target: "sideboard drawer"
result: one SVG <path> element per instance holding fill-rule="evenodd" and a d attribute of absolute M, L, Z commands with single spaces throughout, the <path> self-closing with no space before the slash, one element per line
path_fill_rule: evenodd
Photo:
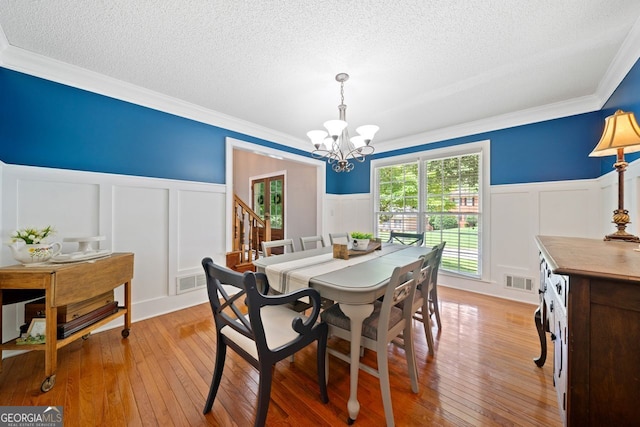
<path fill-rule="evenodd" d="M 547 291 L 551 291 L 556 297 L 555 309 L 561 309 L 566 315 L 567 301 L 569 284 L 569 280 L 568 276 L 553 273 L 545 260 L 545 272 L 544 270 L 545 283 Z"/>

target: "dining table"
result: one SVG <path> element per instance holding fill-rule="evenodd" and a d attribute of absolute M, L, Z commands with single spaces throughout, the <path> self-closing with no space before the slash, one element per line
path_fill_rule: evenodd
<path fill-rule="evenodd" d="M 373 312 L 374 302 L 384 294 L 394 269 L 414 261 L 420 256 L 432 251 L 431 247 L 383 243 L 378 250 L 367 251 L 361 255 L 351 256 L 347 259 L 335 258 L 332 246 L 259 258 L 253 261 L 257 271 L 266 273 L 271 288 L 280 293 L 287 293 L 301 288 L 310 287 L 316 289 L 324 299 L 333 301 L 339 304 L 342 311 L 350 320 L 351 327 L 350 358 L 350 394 L 347 405 L 350 423 L 354 422 L 360 410 L 357 394 L 362 323 Z"/>

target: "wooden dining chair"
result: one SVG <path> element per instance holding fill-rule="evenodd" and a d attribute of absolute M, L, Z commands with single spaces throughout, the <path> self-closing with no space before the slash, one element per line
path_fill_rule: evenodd
<path fill-rule="evenodd" d="M 267 276 L 261 273 L 245 272 L 244 275 L 215 264 L 211 258 L 203 258 L 202 263 L 205 273 L 209 299 L 213 314 L 216 328 L 216 355 L 214 371 L 203 414 L 211 411 L 222 377 L 228 347 L 232 349 L 259 371 L 258 402 L 254 426 L 264 426 L 270 401 L 270 394 L 274 365 L 310 344 L 317 341 L 317 372 L 321 401 L 327 404 L 326 372 L 325 365 L 326 361 L 327 325 L 323 322 L 317 322 L 320 311 L 320 294 L 312 288 L 301 289 L 287 294 L 265 296 L 269 288 Z M 288 304 L 307 296 L 312 303 L 312 310 L 308 317 L 288 308 Z M 245 384 L 237 384 L 238 393 L 244 393 Z M 239 290 L 231 295 L 224 284 Z M 245 305 L 248 313 L 244 316 Z"/>
<path fill-rule="evenodd" d="M 329 233 L 330 243 L 332 246 L 334 243 L 347 244 L 352 240 L 349 234 L 350 233 L 345 232 L 341 232 L 337 233 Z"/>
<path fill-rule="evenodd" d="M 266 241 L 262 241 L 262 246 L 263 256 L 267 257 L 272 255 L 271 249 L 276 248 L 283 248 L 283 251 L 295 252 L 294 246 L 293 239 L 279 239 L 281 240 Z"/>
<path fill-rule="evenodd" d="M 390 231 L 390 237 L 387 243 L 393 243 L 405 245 L 422 246 L 424 238 L 424 233 L 414 233 L 402 232 Z"/>
<path fill-rule="evenodd" d="M 352 361 L 348 355 L 329 348 L 329 353 L 349 363 L 359 363 L 359 368 L 379 378 L 384 410 L 387 426 L 394 426 L 394 420 L 391 400 L 388 363 L 388 344 L 400 335 L 404 336 L 404 347 L 411 384 L 411 388 L 414 393 L 418 393 L 418 381 L 412 335 L 412 305 L 407 303 L 402 310 L 396 306 L 399 302 L 407 299 L 412 302 L 415 294 L 417 282 L 420 276 L 423 259 L 417 259 L 412 262 L 394 269 L 382 301 L 375 301 L 373 313 L 363 321 L 361 346 L 377 352 L 377 370 L 358 361 Z M 321 317 L 329 326 L 329 336 L 336 336 L 346 340 L 350 340 L 350 321 L 337 304 L 322 312 Z M 349 424 L 354 420 L 348 419 Z"/>
<path fill-rule="evenodd" d="M 326 247 L 323 236 L 319 235 L 315 236 L 300 237 L 301 247 L 303 251 L 309 249 L 322 247 Z"/>

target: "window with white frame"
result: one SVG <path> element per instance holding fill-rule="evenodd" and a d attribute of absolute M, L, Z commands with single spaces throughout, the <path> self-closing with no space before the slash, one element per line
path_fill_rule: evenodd
<path fill-rule="evenodd" d="M 476 150 L 472 152 L 447 156 L 429 157 L 429 152 L 415 160 L 408 162 L 400 160 L 393 164 L 387 163 L 374 166 L 375 217 L 376 234 L 384 241 L 388 239 L 391 231 L 424 233 L 425 246 L 432 246 L 446 240 L 441 269 L 480 278 L 482 274 L 481 256 L 482 248 L 481 234 L 482 214 L 482 150 Z"/>

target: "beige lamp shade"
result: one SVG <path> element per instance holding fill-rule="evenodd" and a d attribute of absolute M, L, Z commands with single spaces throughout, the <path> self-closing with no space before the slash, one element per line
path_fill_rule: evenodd
<path fill-rule="evenodd" d="M 640 151 L 640 128 L 632 112 L 624 112 L 621 110 L 617 110 L 614 115 L 610 116 L 605 119 L 605 126 L 603 134 L 597 145 L 588 156 L 593 157 L 616 155 L 619 149 L 623 149 L 623 153 L 630 153 Z"/>

